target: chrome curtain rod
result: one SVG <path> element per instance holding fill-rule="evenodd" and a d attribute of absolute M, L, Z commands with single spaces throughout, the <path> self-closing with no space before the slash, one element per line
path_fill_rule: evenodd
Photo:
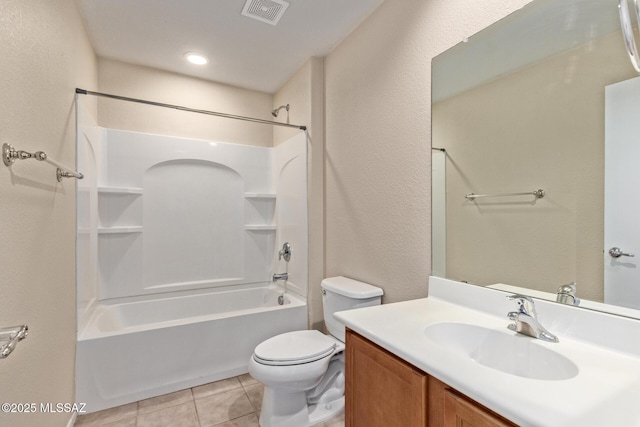
<path fill-rule="evenodd" d="M 196 109 L 181 106 L 163 103 L 145 100 L 92 91 L 76 88 L 76 94 L 90 95 L 126 101 L 161 107 L 174 109 L 178 110 L 227 118 L 252 122 L 286 127 L 295 128 L 305 131 L 308 130 L 306 126 L 290 124 L 261 119 L 224 113 L 210 111 L 206 110 Z"/>

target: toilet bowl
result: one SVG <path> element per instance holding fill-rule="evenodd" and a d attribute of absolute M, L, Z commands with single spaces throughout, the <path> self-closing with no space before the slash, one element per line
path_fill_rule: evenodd
<path fill-rule="evenodd" d="M 265 387 L 260 418 L 260 427 L 305 427 L 314 425 L 340 414 L 344 408 L 344 345 L 345 328 L 333 316 L 334 312 L 380 304 L 382 293 L 380 288 L 340 276 L 323 280 L 321 284 L 323 297 L 323 309 L 325 317 L 325 323 L 331 335 L 327 335 L 315 330 L 307 330 L 284 333 L 268 339 L 257 346 L 249 362 L 249 372 L 254 378 L 263 383 Z"/>

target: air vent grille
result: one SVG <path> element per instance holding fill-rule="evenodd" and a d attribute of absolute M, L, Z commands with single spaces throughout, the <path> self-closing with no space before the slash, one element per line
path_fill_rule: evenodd
<path fill-rule="evenodd" d="M 242 12 L 242 15 L 273 25 L 276 25 L 290 4 L 283 0 L 247 0 Z"/>

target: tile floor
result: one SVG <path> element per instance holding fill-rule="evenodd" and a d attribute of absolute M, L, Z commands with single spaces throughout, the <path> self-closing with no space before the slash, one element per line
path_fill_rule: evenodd
<path fill-rule="evenodd" d="M 89 414 L 78 416 L 75 427 L 213 427 L 259 427 L 258 421 L 264 386 L 248 374 L 240 376 L 121 406 Z M 344 427 L 344 416 L 339 416 L 318 425 L 318 427 Z"/>

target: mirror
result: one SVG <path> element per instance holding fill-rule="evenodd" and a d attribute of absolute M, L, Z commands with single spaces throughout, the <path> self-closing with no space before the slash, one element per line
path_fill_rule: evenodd
<path fill-rule="evenodd" d="M 560 286 L 576 281 L 579 306 L 640 318 L 640 303 L 632 301 L 633 289 L 620 291 L 615 276 L 621 276 L 630 284 L 629 274 L 640 274 L 640 241 L 633 238 L 626 227 L 618 241 L 608 241 L 612 212 L 629 210 L 633 194 L 623 194 L 611 185 L 611 175 L 622 174 L 632 182 L 634 170 L 624 170 L 610 152 L 624 105 L 637 102 L 616 100 L 630 93 L 629 85 L 638 85 L 639 78 L 629 61 L 620 27 L 618 2 L 614 0 L 536 0 L 436 57 L 432 63 L 433 232 L 433 275 L 505 290 L 521 292 L 555 301 Z M 609 245 L 637 257 L 610 257 Z M 616 147 L 617 158 L 633 158 L 633 152 Z M 464 197 L 471 193 L 488 197 Z"/>

